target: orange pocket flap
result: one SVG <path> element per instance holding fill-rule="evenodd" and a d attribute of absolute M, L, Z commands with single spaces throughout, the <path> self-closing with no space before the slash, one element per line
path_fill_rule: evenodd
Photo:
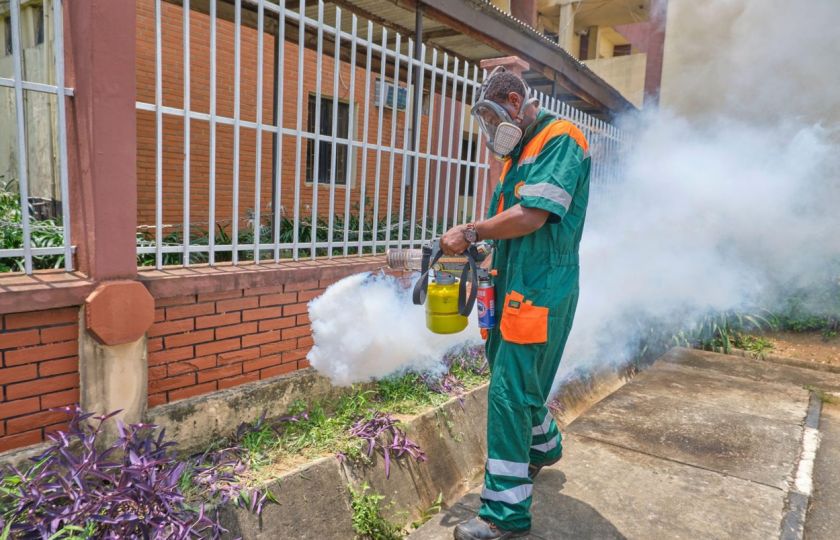
<path fill-rule="evenodd" d="M 522 294 L 514 291 L 506 295 L 500 325 L 500 329 L 503 339 L 511 343 L 522 344 L 532 344 L 545 343 L 547 339 L 547 332 L 549 312 L 548 307 L 535 306 L 529 301 L 523 302 L 524 298 Z"/>

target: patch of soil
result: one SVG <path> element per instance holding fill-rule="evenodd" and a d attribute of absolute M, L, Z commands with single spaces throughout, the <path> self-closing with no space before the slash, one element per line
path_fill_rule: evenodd
<path fill-rule="evenodd" d="M 820 332 L 809 332 L 797 333 L 781 332 L 767 332 L 763 336 L 773 344 L 773 349 L 767 353 L 769 354 L 832 365 L 840 366 L 840 337 L 824 338 Z"/>

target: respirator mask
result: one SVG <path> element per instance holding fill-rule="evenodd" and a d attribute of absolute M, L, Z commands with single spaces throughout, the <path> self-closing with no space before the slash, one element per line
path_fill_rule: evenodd
<path fill-rule="evenodd" d="M 483 82 L 478 99 L 474 105 L 471 113 L 477 120 L 480 128 L 486 138 L 488 147 L 493 153 L 502 158 L 506 157 L 512 152 L 523 137 L 523 131 L 520 126 L 522 122 L 526 108 L 539 101 L 536 97 L 523 100 L 515 118 L 511 118 L 507 110 L 501 105 L 485 97 L 486 90 L 489 83 L 495 75 L 505 71 L 503 67 L 497 67 Z M 525 85 L 526 95 L 530 92 Z"/>

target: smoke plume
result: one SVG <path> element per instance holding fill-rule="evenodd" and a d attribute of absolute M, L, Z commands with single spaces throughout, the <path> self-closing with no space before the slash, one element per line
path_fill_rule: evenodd
<path fill-rule="evenodd" d="M 796 3 L 779 0 L 670 0 L 661 109 L 622 119 L 628 145 L 619 186 L 594 190 L 581 249 L 581 291 L 578 312 L 557 380 L 576 370 L 589 371 L 606 364 L 618 364 L 630 359 L 639 340 L 639 320 L 675 328 L 686 327 L 710 312 L 774 306 L 794 289 L 822 283 L 840 256 L 840 94 L 840 71 L 836 67 L 840 42 L 833 38 L 836 21 L 840 20 L 840 2 L 824 0 Z"/>

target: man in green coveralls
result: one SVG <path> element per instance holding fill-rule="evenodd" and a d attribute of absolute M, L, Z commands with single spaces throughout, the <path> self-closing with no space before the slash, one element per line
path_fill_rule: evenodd
<path fill-rule="evenodd" d="M 491 367 L 487 426 L 488 454 L 479 516 L 455 528 L 456 540 L 507 539 L 526 535 L 531 527 L 530 507 L 533 481 L 540 469 L 561 459 L 561 435 L 546 405 L 572 324 L 579 292 L 578 252 L 588 203 L 590 163 L 587 141 L 578 128 L 539 108 L 523 81 L 511 72 L 497 70 L 487 78 L 473 111 L 486 137 L 488 147 L 505 161 L 486 221 L 455 226 L 441 237 L 441 247 L 447 255 L 462 254 L 472 242 L 491 239 L 495 244 L 493 267 L 497 272 L 495 283 L 497 326 L 488 331 L 486 348 Z"/>

